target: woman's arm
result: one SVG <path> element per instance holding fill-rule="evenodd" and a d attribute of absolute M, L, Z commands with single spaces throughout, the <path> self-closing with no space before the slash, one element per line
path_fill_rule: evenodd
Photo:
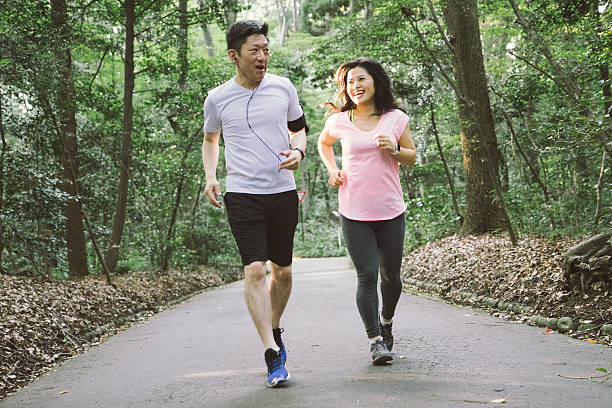
<path fill-rule="evenodd" d="M 397 153 L 393 155 L 397 161 L 404 165 L 411 166 L 415 165 L 416 159 L 416 148 L 413 140 L 410 133 L 410 127 L 407 123 L 405 129 L 399 141 L 399 145 L 400 149 Z"/>
<path fill-rule="evenodd" d="M 343 182 L 342 172 L 338 169 L 335 161 L 335 157 L 332 146 L 336 139 L 330 136 L 328 130 L 324 129 L 321 133 L 318 139 L 318 150 L 321 158 L 328 171 L 330 177 L 328 181 L 329 184 L 335 187 L 339 187 Z"/>

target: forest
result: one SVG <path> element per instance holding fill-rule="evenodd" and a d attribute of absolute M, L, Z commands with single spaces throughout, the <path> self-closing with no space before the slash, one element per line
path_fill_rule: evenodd
<path fill-rule="evenodd" d="M 340 64 L 361 55 L 379 60 L 391 76 L 394 94 L 411 119 L 411 131 L 417 147 L 417 165 L 400 170 L 407 207 L 406 251 L 449 235 L 501 231 L 513 242 L 525 234 L 549 237 L 584 237 L 608 230 L 612 224 L 610 112 L 612 108 L 610 81 L 612 17 L 608 0 L 390 0 L 178 0 L 99 0 L 81 1 L 3 0 L 0 15 L 0 269 L 4 274 L 60 278 L 149 270 L 164 270 L 240 263 L 224 212 L 209 205 L 202 195 L 204 175 L 201 156 L 204 99 L 209 91 L 234 75 L 224 40 L 225 29 L 237 19 L 256 19 L 270 24 L 270 72 L 288 77 L 296 85 L 309 125 L 307 158 L 295 174 L 298 190 L 305 191 L 296 238 L 295 256 L 344 255 L 333 212 L 337 207 L 336 191 L 327 185 L 327 173 L 316 151 L 316 141 L 326 119 L 325 102 L 334 101 L 333 73 Z M 223 162 L 217 171 L 223 180 Z"/>

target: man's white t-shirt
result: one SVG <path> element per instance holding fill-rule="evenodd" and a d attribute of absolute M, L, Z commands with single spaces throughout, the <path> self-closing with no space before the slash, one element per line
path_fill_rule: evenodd
<path fill-rule="evenodd" d="M 205 124 L 204 129 L 208 132 L 217 132 L 221 130 L 225 145 L 225 159 L 227 172 L 226 191 L 231 192 L 258 194 L 272 194 L 296 189 L 293 172 L 289 170 L 278 171 L 279 161 L 287 158 L 279 154 L 282 150 L 291 150 L 287 122 L 299 119 L 303 114 L 295 88 L 288 78 L 266 73 L 263 80 L 255 90 L 249 90 L 239 85 L 233 78 L 210 91 L 204 103 Z M 247 104 L 248 106 L 248 124 L 247 121 Z"/>

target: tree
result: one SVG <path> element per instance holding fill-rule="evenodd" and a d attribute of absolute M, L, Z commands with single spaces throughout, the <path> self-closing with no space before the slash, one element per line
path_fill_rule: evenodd
<path fill-rule="evenodd" d="M 70 197 L 65 209 L 66 225 L 67 257 L 70 276 L 84 276 L 88 274 L 87 260 L 83 224 L 83 220 L 80 201 L 76 197 L 78 190 L 78 182 L 79 172 L 76 113 L 75 96 L 75 89 L 72 77 L 72 61 L 70 47 L 70 28 L 65 0 L 51 0 L 51 20 L 56 32 L 54 50 L 58 63 L 57 93 L 58 97 L 57 104 L 60 124 L 59 135 L 60 156 L 63 168 L 63 189 Z"/>
<path fill-rule="evenodd" d="M 460 123 L 466 186 L 466 197 L 465 220 L 460 230 L 463 234 L 484 232 L 507 227 L 514 242 L 513 232 L 503 205 L 499 183 L 499 154 L 488 92 L 488 88 L 484 65 L 478 18 L 477 4 L 475 0 L 449 0 L 443 11 L 444 19 L 450 35 L 449 43 L 452 47 L 453 59 L 453 71 L 456 82 L 456 93 Z M 491 193 L 497 191 L 497 198 Z"/>
<path fill-rule="evenodd" d="M 207 56 L 211 57 L 215 56 L 215 49 L 209 25 L 203 19 L 200 23 L 202 31 L 206 46 Z M 200 12 L 203 14 L 205 13 L 207 8 L 206 3 L 205 5 L 206 0 L 198 0 L 199 8 Z"/>
<path fill-rule="evenodd" d="M 135 79 L 134 64 L 135 14 L 135 0 L 125 0 L 123 6 L 125 13 L 125 41 L 124 74 L 123 118 L 122 127 L 122 142 L 120 176 L 117 199 L 112 231 L 108 248 L 106 252 L 105 259 L 106 264 L 110 272 L 114 272 L 117 265 L 120 245 L 125 225 L 132 153 L 133 100 L 133 95 Z"/>

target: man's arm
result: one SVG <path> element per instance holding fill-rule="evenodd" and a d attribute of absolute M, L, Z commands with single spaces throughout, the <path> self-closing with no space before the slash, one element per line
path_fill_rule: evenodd
<path fill-rule="evenodd" d="M 211 132 L 205 131 L 202 147 L 202 156 L 206 180 L 205 194 L 209 202 L 217 208 L 221 208 L 221 204 L 216 198 L 221 195 L 220 186 L 216 178 L 216 170 L 218 162 L 219 150 L 218 140 L 220 136 L 220 132 Z"/>
<path fill-rule="evenodd" d="M 289 131 L 290 135 L 290 140 L 291 150 L 280 151 L 280 154 L 288 158 L 284 160 L 280 163 L 279 169 L 296 170 L 299 166 L 300 162 L 302 161 L 306 151 L 307 138 L 306 135 L 306 128 L 302 128 L 302 129 L 296 132 Z"/>

